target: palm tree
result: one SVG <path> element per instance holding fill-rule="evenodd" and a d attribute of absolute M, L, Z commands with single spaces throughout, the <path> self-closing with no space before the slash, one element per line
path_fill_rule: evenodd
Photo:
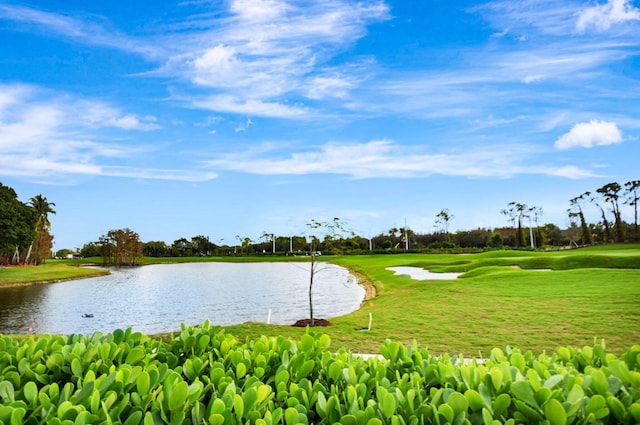
<path fill-rule="evenodd" d="M 51 240 L 49 233 L 51 224 L 48 218 L 49 214 L 56 214 L 52 207 L 54 207 L 55 203 L 50 202 L 40 194 L 38 194 L 30 199 L 29 204 L 36 212 L 35 238 L 30 247 L 25 261 L 28 262 L 34 243 L 35 245 L 35 263 L 38 263 L 43 256 L 40 248 L 46 240 L 49 244 Z"/>

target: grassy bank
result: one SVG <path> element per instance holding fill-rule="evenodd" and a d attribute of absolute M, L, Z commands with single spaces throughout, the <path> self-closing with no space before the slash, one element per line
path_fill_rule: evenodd
<path fill-rule="evenodd" d="M 535 352 L 550 351 L 561 345 L 592 346 L 595 338 L 604 339 L 609 350 L 619 353 L 640 342 L 640 245 L 625 245 L 552 252 L 498 251 L 466 255 L 444 254 L 414 254 L 326 257 L 322 259 L 350 268 L 378 287 L 378 297 L 364 303 L 361 309 L 348 315 L 330 319 L 334 325 L 321 330 L 331 336 L 333 350 L 343 346 L 353 351 L 377 352 L 387 338 L 407 345 L 415 341 L 435 354 L 447 353 L 486 357 L 492 348 L 510 345 Z M 248 323 L 226 327 L 226 331 L 242 339 L 270 335 L 300 338 L 304 330 L 287 326 Z M 393 266 L 417 266 L 436 272 L 464 272 L 460 279 L 448 281 L 418 281 L 405 276 L 399 276 L 386 269 Z M 259 261 L 286 260 L 306 261 L 302 257 L 231 257 L 179 259 L 145 259 L 147 263 L 203 260 L 210 261 Z M 67 267 L 58 271 L 62 274 L 87 270 L 58 263 L 42 268 Z M 26 279 L 29 273 L 40 273 L 40 267 L 15 271 L 26 274 L 12 278 Z M 13 269 L 0 270 L 0 282 L 8 282 Z M 368 326 L 370 313 L 374 319 L 371 331 L 358 331 Z M 24 281 L 40 281 L 46 279 L 41 275 Z"/>
<path fill-rule="evenodd" d="M 640 342 L 640 248 L 636 246 L 541 253 L 534 252 L 502 251 L 468 255 L 404 255 L 335 257 L 331 261 L 357 271 L 379 287 L 379 295 L 354 313 L 331 320 L 334 325 L 323 330 L 331 336 L 335 347 L 344 346 L 357 351 L 376 352 L 387 338 L 407 344 L 413 341 L 435 353 L 457 353 L 486 356 L 493 347 L 515 346 L 536 352 L 551 351 L 560 345 L 586 346 L 593 344 L 595 338 L 604 339 L 609 349 L 618 353 Z M 416 266 L 442 272 L 466 272 L 460 279 L 449 281 L 417 281 L 405 276 L 398 276 L 385 268 L 392 266 Z M 240 336 L 255 337 L 263 334 L 300 336 L 302 330 L 258 324 L 246 324 L 229 327 L 228 331 Z M 371 332 L 355 331 L 368 325 L 370 312 L 374 318 Z"/>
<path fill-rule="evenodd" d="M 103 270 L 88 268 L 82 268 L 66 263 L 52 261 L 36 267 L 31 266 L 9 267 L 0 268 L 0 286 L 8 286 L 25 284 L 46 283 L 103 275 L 109 273 Z"/>

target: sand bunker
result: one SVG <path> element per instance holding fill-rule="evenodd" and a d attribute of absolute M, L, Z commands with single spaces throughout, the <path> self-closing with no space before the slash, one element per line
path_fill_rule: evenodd
<path fill-rule="evenodd" d="M 402 266 L 398 267 L 390 267 L 386 269 L 392 271 L 397 275 L 407 275 L 411 278 L 417 280 L 453 280 L 458 278 L 462 273 L 433 273 L 425 269 L 417 267 Z"/>

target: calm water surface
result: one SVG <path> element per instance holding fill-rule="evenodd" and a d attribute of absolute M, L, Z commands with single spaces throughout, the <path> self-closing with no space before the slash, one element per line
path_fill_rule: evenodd
<path fill-rule="evenodd" d="M 270 322 L 274 324 L 291 324 L 299 319 L 309 317 L 308 301 L 309 264 L 289 263 L 190 263 L 143 266 L 135 268 L 113 269 L 111 275 L 52 284 L 5 288 L 0 288 L 0 333 L 27 333 L 31 326 L 36 333 L 89 334 L 97 331 L 108 332 L 129 327 L 145 333 L 155 333 L 180 329 L 181 322 L 190 325 L 202 323 L 208 318 L 212 324 L 223 325 L 239 324 L 248 321 L 267 322 L 271 310 Z M 352 312 L 358 308 L 366 292 L 344 268 L 326 264 L 314 277 L 313 297 L 315 318 L 329 318 Z M 93 318 L 82 318 L 83 314 L 92 314 Z"/>

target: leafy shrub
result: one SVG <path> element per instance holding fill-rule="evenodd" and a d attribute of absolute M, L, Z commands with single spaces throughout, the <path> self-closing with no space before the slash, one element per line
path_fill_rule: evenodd
<path fill-rule="evenodd" d="M 594 423 L 638 423 L 640 419 L 640 346 L 634 346 L 620 357 L 607 353 L 603 343 L 581 349 L 561 346 L 553 355 L 524 353 L 516 349 L 494 349 L 487 360 L 468 360 L 455 356 L 435 357 L 414 345 L 404 346 L 388 340 L 380 349 L 382 356 L 365 360 L 342 349 L 330 353 L 330 337 L 308 332 L 297 341 L 276 337 L 266 337 L 242 342 L 206 322 L 200 327 L 182 327 L 181 332 L 165 343 L 128 330 L 105 334 L 60 336 L 42 335 L 21 340 L 0 335 L 0 422 L 7 424 L 83 424 L 87 423 L 158 424 L 168 423 L 261 424 L 339 423 L 344 424 L 440 424 L 547 423 L 551 424 Z"/>

